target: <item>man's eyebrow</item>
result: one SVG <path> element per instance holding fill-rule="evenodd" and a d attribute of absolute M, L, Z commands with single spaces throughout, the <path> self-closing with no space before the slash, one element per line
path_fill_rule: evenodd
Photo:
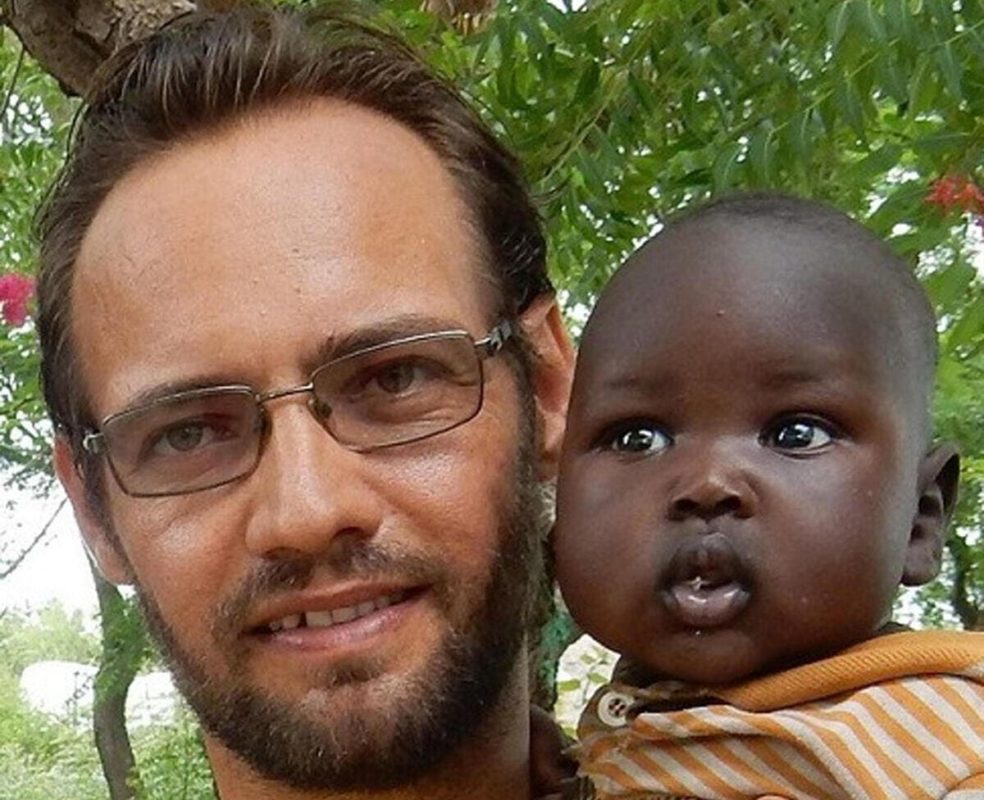
<path fill-rule="evenodd" d="M 320 343 L 313 358 L 304 363 L 305 371 L 310 372 L 326 363 L 362 349 L 384 344 L 399 339 L 417 335 L 448 331 L 466 331 L 460 322 L 446 317 L 416 314 L 408 314 L 390 318 L 341 334 L 330 336 Z M 475 335 L 479 339 L 488 332 L 482 331 Z"/>
<path fill-rule="evenodd" d="M 185 392 L 225 386 L 231 386 L 251 388 L 240 379 L 228 374 L 218 373 L 191 376 L 156 384 L 141 390 L 128 399 L 121 411 L 113 412 L 112 416 L 130 411 Z"/>
<path fill-rule="evenodd" d="M 318 346 L 313 357 L 307 359 L 301 364 L 305 374 L 309 374 L 327 362 L 364 348 L 386 343 L 400 338 L 422 334 L 446 331 L 464 331 L 460 322 L 444 317 L 415 314 L 408 314 L 394 317 L 345 333 L 326 337 Z M 128 399 L 123 408 L 112 415 L 136 409 L 184 392 L 224 386 L 247 387 L 257 392 L 258 388 L 244 381 L 242 376 L 229 373 L 206 373 L 160 383 L 141 390 Z M 264 387 L 269 388 L 287 388 L 283 387 Z M 479 338 L 487 332 L 481 332 Z"/>

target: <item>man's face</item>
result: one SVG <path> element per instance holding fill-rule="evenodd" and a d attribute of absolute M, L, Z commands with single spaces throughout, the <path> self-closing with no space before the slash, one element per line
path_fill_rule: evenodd
<path fill-rule="evenodd" d="M 912 388 L 898 378 L 899 353 L 878 285 L 880 272 L 850 261 L 865 256 L 817 235 L 770 232 L 768 222 L 718 223 L 680 228 L 643 253 L 616 282 L 585 338 L 576 375 L 561 469 L 556 543 L 559 581 L 575 618 L 593 635 L 656 675 L 705 683 L 727 683 L 764 670 L 814 657 L 867 638 L 887 620 L 893 596 L 904 574 L 911 526 L 916 511 L 919 423 L 910 412 Z"/>
<path fill-rule="evenodd" d="M 354 453 L 336 443 L 311 415 L 304 394 L 268 402 L 272 428 L 257 470 L 245 480 L 195 494 L 152 499 L 126 497 L 107 474 L 109 516 L 122 552 L 110 572 L 129 571 L 184 690 L 214 735 L 269 777 L 306 786 L 399 782 L 408 770 L 425 770 L 481 716 L 473 704 L 493 705 L 517 673 L 526 595 L 530 509 L 529 431 L 516 381 L 505 358 L 486 361 L 484 406 L 475 420 L 433 438 L 371 453 Z M 178 147 L 138 167 L 113 189 L 83 241 L 73 296 L 75 339 L 94 416 L 100 419 L 164 388 L 247 383 L 259 392 L 300 384 L 346 338 L 463 328 L 479 339 L 493 325 L 491 292 L 479 277 L 478 247 L 451 177 L 422 140 L 392 121 L 359 108 L 322 102 L 250 118 L 244 124 Z"/>

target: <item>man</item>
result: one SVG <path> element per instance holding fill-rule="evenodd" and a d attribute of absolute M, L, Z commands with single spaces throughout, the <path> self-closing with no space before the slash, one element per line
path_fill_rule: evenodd
<path fill-rule="evenodd" d="M 205 726 L 207 751 L 222 798 L 529 798 L 528 702 L 524 640 L 537 561 L 538 483 L 554 474 L 573 358 L 545 273 L 541 230 L 516 164 L 454 93 L 396 41 L 335 14 L 242 10 L 228 15 L 190 14 L 114 60 L 85 113 L 64 174 L 43 214 L 39 314 L 45 394 L 57 431 L 55 463 L 91 552 L 110 580 L 135 585 L 150 626 L 170 661 L 180 687 Z"/>

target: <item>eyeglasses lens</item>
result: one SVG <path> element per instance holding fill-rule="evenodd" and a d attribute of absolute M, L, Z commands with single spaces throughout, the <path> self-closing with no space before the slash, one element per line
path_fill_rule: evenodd
<path fill-rule="evenodd" d="M 463 334 L 394 344 L 339 359 L 318 370 L 312 378 L 317 407 L 331 409 L 324 423 L 338 441 L 355 449 L 373 449 L 425 438 L 447 430 L 472 418 L 481 406 L 481 369 L 472 340 Z"/>
<path fill-rule="evenodd" d="M 262 416 L 252 394 L 246 390 L 204 391 L 161 402 L 118 417 L 110 422 L 105 429 L 111 465 L 121 485 L 133 495 L 162 495 L 194 491 L 219 485 L 248 473 L 256 465 L 262 431 Z"/>

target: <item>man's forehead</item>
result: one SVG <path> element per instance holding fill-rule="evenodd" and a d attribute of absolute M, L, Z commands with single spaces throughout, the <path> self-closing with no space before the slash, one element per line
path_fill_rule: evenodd
<path fill-rule="evenodd" d="M 83 272 L 89 264 L 118 256 L 120 248 L 159 240 L 165 243 L 176 235 L 200 234 L 224 223 L 238 229 L 273 218 L 278 227 L 298 228 L 311 225 L 311 220 L 290 213 L 291 200 L 301 181 L 319 202 L 322 225 L 330 231 L 332 218 L 355 205 L 382 236 L 399 225 L 399 218 L 388 224 L 375 209 L 373 193 L 358 190 L 374 186 L 378 192 L 400 190 L 408 213 L 414 209 L 414 202 L 437 192 L 446 201 L 446 214 L 459 222 L 464 210 L 452 178 L 434 151 L 413 132 L 392 119 L 368 109 L 335 101 L 315 99 L 254 112 L 239 120 L 170 147 L 141 161 L 109 192 L 84 237 L 79 267 Z M 238 216 L 191 218 L 185 213 L 190 195 L 202 205 L 234 205 Z M 175 216 L 182 224 L 181 231 L 167 228 Z M 189 186 L 189 173 L 196 177 Z"/>

